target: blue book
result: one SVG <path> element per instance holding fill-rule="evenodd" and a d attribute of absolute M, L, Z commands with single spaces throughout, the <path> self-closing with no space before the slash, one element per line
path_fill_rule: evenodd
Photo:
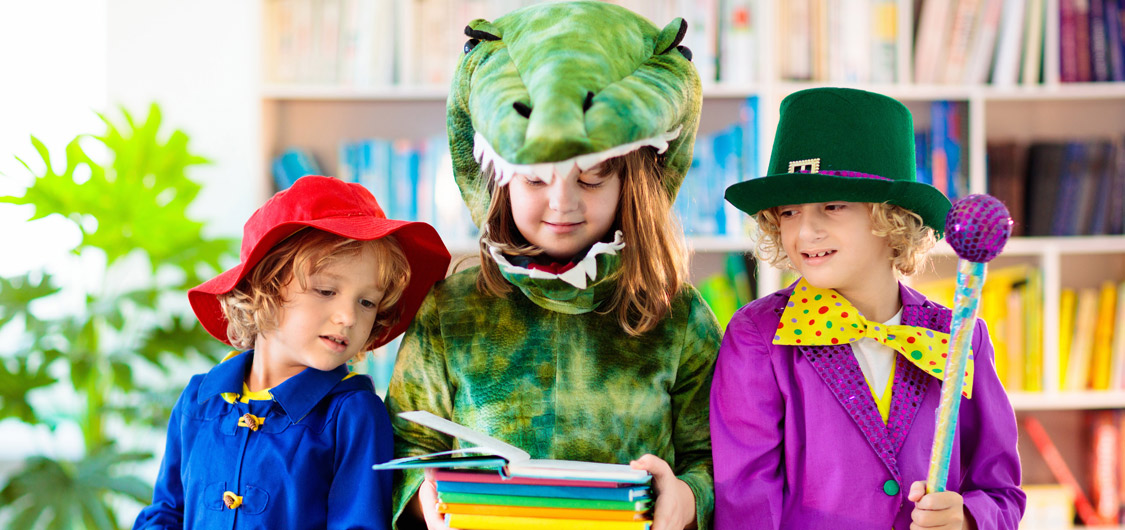
<path fill-rule="evenodd" d="M 740 109 L 739 124 L 742 134 L 742 145 L 741 149 L 742 175 L 741 180 L 748 180 L 764 175 L 764 170 L 760 167 L 761 163 L 759 152 L 759 141 L 758 96 L 748 96 Z"/>
<path fill-rule="evenodd" d="M 1122 48 L 1122 28 L 1118 0 L 1104 0 L 1105 4 L 1106 36 L 1110 75 L 1112 81 L 1125 81 L 1125 52 Z"/>
<path fill-rule="evenodd" d="M 416 220 L 417 212 L 414 189 L 417 180 L 418 154 L 411 141 L 404 139 L 393 140 L 390 162 L 389 179 L 389 200 L 383 207 L 389 218 L 404 220 Z"/>
<path fill-rule="evenodd" d="M 279 191 L 289 188 L 298 178 L 308 175 L 318 175 L 322 174 L 313 157 L 304 150 L 295 148 L 288 148 L 282 154 L 274 159 L 272 167 L 275 185 Z"/>
<path fill-rule="evenodd" d="M 615 488 L 514 484 L 501 483 L 463 482 L 437 481 L 437 492 L 442 493 L 469 493 L 489 495 L 501 495 L 531 497 L 543 497 L 604 500 L 623 501 L 636 501 L 650 498 L 650 490 L 648 486 Z"/>

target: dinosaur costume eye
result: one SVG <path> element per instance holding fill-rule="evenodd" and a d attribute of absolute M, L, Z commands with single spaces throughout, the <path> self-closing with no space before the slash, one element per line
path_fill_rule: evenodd
<path fill-rule="evenodd" d="M 594 96 L 593 92 L 588 91 L 583 104 L 583 112 L 587 112 L 592 105 Z"/>
<path fill-rule="evenodd" d="M 525 118 L 529 118 L 532 111 L 531 107 L 524 103 L 518 101 L 513 103 L 513 106 L 520 115 Z"/>
<path fill-rule="evenodd" d="M 464 53 L 467 54 L 480 42 L 479 40 L 474 38 L 467 41 L 463 48 Z"/>
<path fill-rule="evenodd" d="M 687 60 L 692 61 L 692 51 L 687 47 L 681 45 L 676 47 L 680 52 Z"/>

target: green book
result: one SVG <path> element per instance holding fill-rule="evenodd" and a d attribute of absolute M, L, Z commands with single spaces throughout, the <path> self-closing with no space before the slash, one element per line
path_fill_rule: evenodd
<path fill-rule="evenodd" d="M 652 504 L 652 500 L 630 501 L 619 501 L 592 499 L 581 499 L 542 497 L 534 497 L 499 495 L 492 495 L 469 493 L 439 492 L 439 501 L 445 503 L 538 507 L 613 510 L 619 510 L 637 512 L 644 512 L 649 510 Z"/>

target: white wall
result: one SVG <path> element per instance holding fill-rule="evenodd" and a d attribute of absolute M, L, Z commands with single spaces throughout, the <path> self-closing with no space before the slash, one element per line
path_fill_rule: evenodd
<path fill-rule="evenodd" d="M 192 151 L 213 160 L 211 165 L 195 167 L 189 174 L 204 186 L 193 213 L 198 220 L 208 221 L 213 234 L 240 236 L 243 223 L 266 196 L 259 160 L 259 2 L 247 0 L 0 0 L 0 195 L 18 194 L 33 175 L 14 158 L 19 155 L 37 174 L 43 170 L 28 137 L 34 133 L 58 154 L 76 134 L 102 132 L 98 111 L 118 121 L 122 104 L 140 119 L 152 101 L 163 107 L 165 134 L 177 127 L 190 135 Z M 30 208 L 0 207 L 0 275 L 12 275 L 45 267 L 66 275 L 67 252 L 77 241 L 77 233 L 64 221 L 48 219 L 27 224 Z M 35 452 L 61 458 L 81 455 L 81 435 L 70 423 L 53 432 L 7 420 L 0 423 L 0 474 L 10 470 L 10 463 Z M 149 450 L 160 451 L 162 439 L 146 442 Z M 53 396 L 38 396 L 61 406 L 66 399 Z"/>
<path fill-rule="evenodd" d="M 134 112 L 143 112 L 151 100 L 162 104 L 165 124 L 188 132 L 194 151 L 212 160 L 213 164 L 199 167 L 190 175 L 203 182 L 204 188 L 194 210 L 201 219 L 216 221 L 212 228 L 221 234 L 240 236 L 243 222 L 265 200 L 259 159 L 260 147 L 258 124 L 260 111 L 257 95 L 260 73 L 259 2 L 248 0 L 108 0 L 107 57 L 107 100 L 112 104 L 123 104 Z"/>

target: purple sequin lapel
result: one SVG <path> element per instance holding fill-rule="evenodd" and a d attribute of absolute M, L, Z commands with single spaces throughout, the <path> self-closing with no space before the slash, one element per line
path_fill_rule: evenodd
<path fill-rule="evenodd" d="M 896 480 L 901 481 L 895 458 L 910 430 L 927 386 L 933 378 L 899 355 L 896 360 L 896 369 L 892 391 L 892 400 L 887 423 L 884 424 L 858 363 L 849 345 L 831 346 L 797 346 L 852 419 Z M 906 305 L 903 310 L 901 324 L 919 326 L 948 333 L 951 316 L 950 310 L 928 303 L 920 305 Z"/>

